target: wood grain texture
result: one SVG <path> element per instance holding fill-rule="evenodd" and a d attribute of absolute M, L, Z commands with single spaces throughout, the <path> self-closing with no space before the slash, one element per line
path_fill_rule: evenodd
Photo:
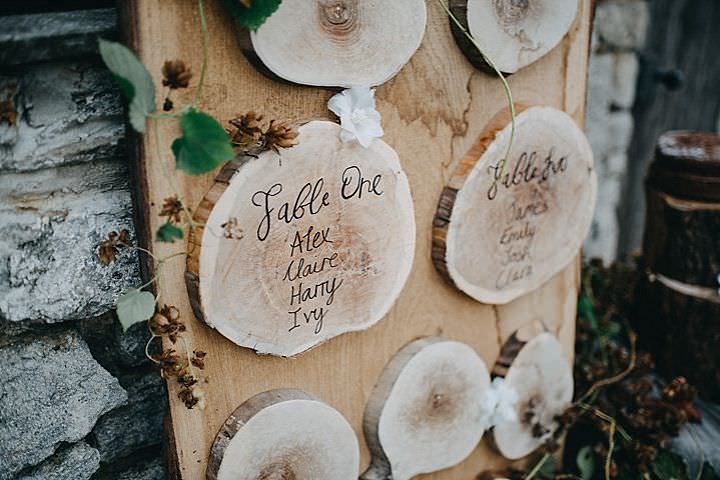
<path fill-rule="evenodd" d="M 377 89 L 377 106 L 383 117 L 384 140 L 394 147 L 407 174 L 415 205 L 417 243 L 413 269 L 401 296 L 389 314 L 369 331 L 344 335 L 295 359 L 259 357 L 250 350 L 240 348 L 194 319 L 185 288 L 184 263 L 180 257 L 163 268 L 160 292 L 165 302 L 174 303 L 182 312 L 193 346 L 208 352 L 205 371 L 208 408 L 204 411 L 188 410 L 176 399 L 177 384 L 168 384 L 179 477 L 188 480 L 203 479 L 211 443 L 223 422 L 238 405 L 259 392 L 274 388 L 302 388 L 342 412 L 360 437 L 362 471 L 367 467 L 370 458 L 362 435 L 362 416 L 367 399 L 388 360 L 404 345 L 415 338 L 440 334 L 473 345 L 488 366 L 494 363 L 503 340 L 526 323 L 541 322 L 560 337 L 568 356 L 572 356 L 579 264 L 575 262 L 541 288 L 500 308 L 478 303 L 449 286 L 435 271 L 431 258 L 432 222 L 439 196 L 461 156 L 465 154 L 491 117 L 506 104 L 499 80 L 476 70 L 467 62 L 452 38 L 446 15 L 438 4 L 428 1 L 428 26 L 422 46 L 397 77 Z M 202 107 L 225 121 L 240 113 L 253 109 L 274 118 L 296 121 L 309 118 L 330 118 L 326 104 L 332 92 L 321 89 L 295 87 L 271 81 L 256 71 L 242 56 L 231 20 L 225 16 L 218 1 L 207 2 L 210 37 L 209 69 Z M 569 113 L 579 124 L 583 122 L 592 0 L 583 0 L 576 20 L 567 38 L 547 56 L 511 78 L 510 83 L 518 103 L 551 105 Z M 199 73 L 201 61 L 199 19 L 194 2 L 179 0 L 135 0 L 123 3 L 127 37 L 159 85 L 161 64 L 167 59 L 182 58 Z M 144 239 L 159 256 L 173 253 L 179 246 L 152 244 L 150 233 L 161 224 L 158 214 L 163 198 L 172 193 L 172 185 L 154 151 L 152 124 L 138 149 L 138 213 L 146 227 Z M 439 480 L 471 478 L 480 471 L 508 463 L 482 443 L 467 460 L 454 468 L 419 478 Z M 213 175 L 189 178 L 177 173 L 174 180 L 189 205 L 196 206 L 213 184 Z M 172 162 L 169 144 L 179 134 L 175 126 L 162 124 L 159 133 L 164 162 Z M 191 100 L 194 91 L 179 94 L 175 104 Z"/>

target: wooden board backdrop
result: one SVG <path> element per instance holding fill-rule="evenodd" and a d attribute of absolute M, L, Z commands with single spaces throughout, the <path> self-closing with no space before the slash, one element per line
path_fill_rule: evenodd
<path fill-rule="evenodd" d="M 501 344 L 518 326 L 541 321 L 559 335 L 568 354 L 572 354 L 576 297 L 579 280 L 578 261 L 536 291 L 502 308 L 480 304 L 448 285 L 436 272 L 430 259 L 432 223 L 439 195 L 455 166 L 491 117 L 507 103 L 499 80 L 472 68 L 453 41 L 446 16 L 435 0 L 428 0 L 428 26 L 422 46 L 397 77 L 376 89 L 385 134 L 384 140 L 396 149 L 409 179 L 415 206 L 417 229 L 417 247 L 412 273 L 394 308 L 381 322 L 366 332 L 345 334 L 294 359 L 261 357 L 228 341 L 218 333 L 195 320 L 188 302 L 184 279 L 185 262 L 181 258 L 171 261 L 162 271 L 160 293 L 164 302 L 175 304 L 181 311 L 194 347 L 207 352 L 207 410 L 187 410 L 177 398 L 177 383 L 169 382 L 171 432 L 179 477 L 188 480 L 204 479 L 209 447 L 225 418 L 247 398 L 262 391 L 280 387 L 297 387 L 316 395 L 343 413 L 357 432 L 362 450 L 361 471 L 369 461 L 361 426 L 364 405 L 386 362 L 405 344 L 418 337 L 441 334 L 473 345 L 489 366 L 493 364 Z M 233 24 L 217 0 L 207 0 L 210 52 L 206 86 L 201 107 L 224 121 L 252 109 L 273 118 L 295 121 L 310 118 L 330 118 L 326 104 L 333 92 L 324 89 L 285 85 L 268 79 L 257 72 L 240 53 Z M 198 76 L 201 63 L 201 37 L 196 2 L 185 0 L 134 0 L 121 3 L 126 39 L 160 85 L 162 65 L 166 59 L 183 58 Z M 543 104 L 566 110 L 578 123 L 583 123 L 592 0 L 581 0 L 578 17 L 565 40 L 542 60 L 512 76 L 510 82 L 516 101 L 525 104 Z M 154 243 L 152 234 L 160 224 L 158 213 L 163 198 L 172 194 L 172 184 L 154 153 L 153 126 L 135 146 L 140 240 L 161 256 L 171 253 L 182 247 Z M 480 471 L 506 463 L 483 441 L 469 459 L 454 468 L 421 478 L 434 479 L 471 479 Z M 212 175 L 190 178 L 178 173 L 174 181 L 189 205 L 195 207 L 212 183 Z M 173 163 L 169 145 L 179 134 L 174 126 L 165 124 L 158 131 L 164 162 Z M 176 104 L 192 99 L 192 88 L 176 97 Z"/>

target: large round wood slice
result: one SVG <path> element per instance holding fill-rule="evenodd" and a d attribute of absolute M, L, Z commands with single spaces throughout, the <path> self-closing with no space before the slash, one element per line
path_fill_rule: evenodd
<path fill-rule="evenodd" d="M 380 85 L 396 75 L 420 46 L 425 30 L 427 13 L 424 0 L 283 0 L 277 11 L 256 31 L 250 34 L 250 42 L 244 42 L 244 52 L 254 64 L 258 60 L 277 77 L 295 83 L 314 86 L 346 87 Z"/>
<path fill-rule="evenodd" d="M 438 270 L 458 288 L 478 301 L 495 304 L 506 303 L 537 288 L 566 266 L 575 257 L 590 227 L 596 196 L 597 184 L 591 149 L 584 134 L 566 113 L 549 107 L 529 107 L 516 116 L 517 130 L 510 157 L 503 169 L 500 164 L 505 157 L 510 134 L 509 114 L 504 112 L 496 116 L 459 164 L 449 183 L 441 195 L 434 223 L 433 240 L 433 260 Z"/>
<path fill-rule="evenodd" d="M 489 373 L 483 361 L 472 348 L 465 344 L 437 337 L 414 341 L 401 349 L 386 367 L 367 404 L 363 424 L 366 439 L 372 455 L 371 465 L 361 478 L 365 480 L 387 479 L 407 480 L 418 474 L 436 471 L 458 464 L 470 454 L 482 437 L 488 412 L 483 411 L 482 398 L 490 387 Z"/>
<path fill-rule="evenodd" d="M 562 346 L 555 336 L 549 333 L 542 333 L 529 341 L 520 349 L 505 376 L 504 382 L 507 387 L 515 390 L 518 396 L 517 407 L 517 421 L 507 421 L 496 425 L 492 431 L 492 437 L 499 452 L 508 459 L 519 459 L 531 453 L 552 437 L 558 427 L 556 417 L 564 412 L 570 405 L 573 393 L 573 375 L 569 360 L 563 353 Z"/>
<path fill-rule="evenodd" d="M 357 438 L 351 426 L 339 412 L 323 402 L 300 390 L 280 389 L 261 393 L 247 400 L 230 415 L 218 433 L 211 448 L 206 476 L 208 480 L 357 480 L 359 463 L 359 448 Z"/>
<path fill-rule="evenodd" d="M 568 32 L 576 16 L 578 8 L 578 0 L 450 0 L 450 8 L 454 15 L 470 33 L 480 48 L 483 54 L 451 20 L 453 34 L 460 49 L 474 66 L 486 71 L 494 72 L 485 58 L 494 63 L 502 73 L 511 74 L 541 58 L 556 46 Z"/>
<path fill-rule="evenodd" d="M 408 182 L 394 150 L 380 140 L 375 140 L 367 149 L 354 142 L 345 143 L 340 140 L 340 126 L 329 121 L 313 121 L 299 127 L 298 145 L 278 154 L 270 151 L 223 168 L 214 185 L 196 211 L 196 221 L 204 226 L 193 239 L 186 277 L 191 303 L 197 316 L 236 344 L 264 353 L 282 356 L 295 355 L 342 333 L 366 329 L 381 319 L 389 310 L 403 287 L 412 266 L 415 242 L 414 214 Z M 232 224 L 234 233 L 227 238 L 227 226 Z"/>

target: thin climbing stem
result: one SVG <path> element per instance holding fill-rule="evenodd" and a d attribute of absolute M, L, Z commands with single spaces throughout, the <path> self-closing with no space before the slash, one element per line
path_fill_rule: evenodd
<path fill-rule="evenodd" d="M 610 423 L 610 427 L 608 437 L 608 451 L 607 456 L 605 462 L 604 470 L 605 474 L 605 480 L 611 480 L 611 474 L 612 457 L 615 446 L 615 442 L 614 439 L 616 427 L 616 422 L 614 418 L 611 418 Z"/>
<path fill-rule="evenodd" d="M 551 454 L 546 452 L 543 456 L 528 474 L 525 478 L 524 480 L 532 480 L 532 479 L 542 468 L 547 461 L 551 456 Z"/>
<path fill-rule="evenodd" d="M 208 51 L 209 37 L 204 9 L 204 0 L 198 0 L 198 10 L 200 18 L 202 37 L 202 50 L 203 56 L 199 81 L 195 94 L 192 106 L 196 107 L 200 101 L 205 79 L 208 60 Z"/>
<path fill-rule="evenodd" d="M 625 429 L 618 425 L 616 420 L 611 416 L 591 405 L 584 403 L 579 403 L 578 406 L 582 409 L 589 412 L 594 414 L 599 418 L 609 423 L 614 423 L 617 431 L 626 441 L 630 441 L 632 439 Z"/>
<path fill-rule="evenodd" d="M 483 51 L 475 39 L 468 30 L 451 11 L 445 0 L 437 0 L 442 7 L 454 23 L 468 39 L 478 51 L 486 63 L 495 71 L 501 82 L 508 102 L 511 115 L 511 126 L 510 137 L 505 156 L 500 162 L 499 168 L 495 172 L 495 180 L 499 180 L 502 175 L 508 159 L 510 158 L 511 152 L 515 137 L 516 129 L 516 111 L 512 91 L 506 78 L 496 65 Z"/>
<path fill-rule="evenodd" d="M 576 404 L 584 403 L 587 399 L 595 394 L 600 388 L 617 383 L 625 379 L 636 367 L 637 355 L 637 350 L 636 346 L 637 340 L 637 336 L 633 331 L 629 331 L 628 335 L 631 346 L 630 359 L 628 367 L 618 374 L 608 378 L 597 381 L 576 401 Z"/>

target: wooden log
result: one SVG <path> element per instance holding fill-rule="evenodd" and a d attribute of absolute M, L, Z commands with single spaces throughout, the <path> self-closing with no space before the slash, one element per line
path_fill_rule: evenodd
<path fill-rule="evenodd" d="M 720 357 L 716 349 L 720 334 L 717 320 L 720 316 L 720 186 L 720 136 L 710 133 L 668 132 L 658 139 L 656 155 L 649 172 L 646 188 L 647 207 L 645 232 L 643 245 L 645 266 L 648 276 L 640 281 L 637 292 L 635 321 L 641 343 L 652 353 L 661 372 L 668 376 L 684 375 L 697 387 L 702 395 L 713 400 L 720 399 L 719 379 Z"/>
<path fill-rule="evenodd" d="M 556 337 L 549 333 L 542 333 L 526 343 L 518 352 L 504 378 L 505 385 L 517 393 L 517 421 L 506 421 L 495 426 L 492 431 L 492 439 L 495 446 L 502 455 L 509 459 L 519 459 L 530 454 L 550 439 L 559 426 L 555 418 L 565 411 L 570 404 L 573 394 L 573 376 L 570 360 L 563 354 L 562 346 Z"/>
<path fill-rule="evenodd" d="M 414 212 L 407 179 L 392 148 L 377 139 L 367 149 L 354 142 L 341 142 L 339 125 L 326 121 L 312 121 L 299 128 L 298 146 L 279 152 L 270 151 L 225 167 L 196 211 L 196 222 L 204 226 L 194 238 L 196 245 L 188 259 L 186 280 L 195 315 L 237 344 L 265 353 L 281 356 L 293 356 L 340 334 L 369 328 L 387 313 L 402 289 L 412 266 L 415 242 Z M 230 222 L 243 232 L 231 235 L 226 230 Z"/>
<path fill-rule="evenodd" d="M 420 46 L 425 30 L 427 14 L 424 0 L 396 0 L 381 2 L 369 2 L 361 0 L 284 0 L 276 12 L 255 32 L 250 32 L 250 42 L 242 41 L 243 50 L 254 65 L 262 64 L 261 73 L 271 72 L 278 77 L 290 82 L 304 85 L 333 87 L 374 86 L 384 83 L 396 75 Z"/>
<path fill-rule="evenodd" d="M 433 227 L 433 260 L 438 271 L 459 289 L 478 301 L 496 304 L 506 303 L 537 288 L 563 268 L 575 257 L 589 229 L 595 202 L 597 183 L 590 147 L 583 133 L 566 113 L 548 107 L 518 107 L 515 138 L 510 159 L 503 165 L 511 132 L 509 112 L 504 111 L 496 115 L 461 161 L 439 199 Z"/>
<path fill-rule="evenodd" d="M 412 342 L 399 351 L 387 365 L 373 391 L 366 407 L 363 423 L 366 440 L 372 454 L 371 465 L 361 478 L 365 480 L 408 480 L 416 475 L 441 470 L 457 464 L 467 457 L 477 445 L 483 434 L 488 413 L 483 411 L 481 399 L 490 387 L 490 379 L 484 362 L 470 346 L 440 337 L 429 337 Z"/>
<path fill-rule="evenodd" d="M 230 415 L 219 431 L 211 447 L 206 476 L 207 480 L 356 480 L 358 475 L 359 451 L 357 439 L 350 425 L 337 410 L 301 390 L 293 389 L 278 389 L 261 393 L 247 400 Z"/>
<path fill-rule="evenodd" d="M 450 23 L 456 43 L 466 57 L 475 67 L 490 73 L 495 73 L 488 60 L 495 64 L 500 71 L 506 74 L 512 74 L 538 60 L 559 44 L 562 39 L 568 32 L 576 17 L 578 8 L 578 0 L 450 0 L 449 4 L 451 12 L 458 19 L 480 47 L 480 51 L 451 18 Z"/>

